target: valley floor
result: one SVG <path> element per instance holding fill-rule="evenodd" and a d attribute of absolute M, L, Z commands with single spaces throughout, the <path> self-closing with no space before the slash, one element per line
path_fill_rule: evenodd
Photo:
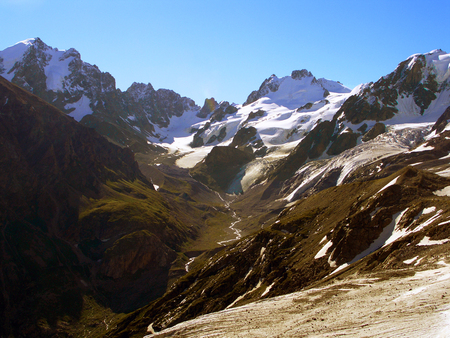
<path fill-rule="evenodd" d="M 182 323 L 158 333 L 145 337 L 277 337 L 450 337 L 450 263 L 438 259 L 434 264 L 425 267 L 415 262 L 405 262 L 405 269 L 373 274 L 359 275 L 355 274 L 344 278 L 335 278 L 330 282 L 304 291 L 265 300 L 207 315 Z"/>

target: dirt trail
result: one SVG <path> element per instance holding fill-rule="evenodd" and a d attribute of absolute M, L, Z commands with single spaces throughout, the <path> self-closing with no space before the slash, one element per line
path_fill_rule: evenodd
<path fill-rule="evenodd" d="M 388 276 L 393 271 L 386 271 L 385 276 L 379 274 L 349 277 L 339 281 L 337 280 L 324 287 L 307 290 L 279 297 L 273 298 L 207 315 L 177 325 L 164 331 L 146 337 L 240 337 L 450 337 L 450 264 L 441 261 L 423 270 L 418 269 L 414 276 L 400 277 Z M 405 270 L 414 271 L 412 267 Z"/>

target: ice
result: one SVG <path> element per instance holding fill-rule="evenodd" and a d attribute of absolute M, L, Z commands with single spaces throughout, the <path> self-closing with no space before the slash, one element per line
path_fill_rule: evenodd
<path fill-rule="evenodd" d="M 191 168 L 195 166 L 195 165 L 206 157 L 212 149 L 213 147 L 211 146 L 209 147 L 202 147 L 195 150 L 185 155 L 176 161 L 176 165 L 182 168 Z"/>
<path fill-rule="evenodd" d="M 65 51 L 56 51 L 52 49 L 49 54 L 52 56 L 50 60 L 48 65 L 44 69 L 45 74 L 47 77 L 46 83 L 47 87 L 47 90 L 60 91 L 64 90 L 63 84 L 65 77 L 70 75 L 69 64 L 73 61 L 74 57 L 60 58 L 64 55 Z"/>

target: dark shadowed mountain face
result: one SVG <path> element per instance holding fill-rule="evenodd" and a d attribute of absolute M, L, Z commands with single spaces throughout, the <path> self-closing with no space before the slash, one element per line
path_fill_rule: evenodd
<path fill-rule="evenodd" d="M 52 336 L 61 328 L 61 320 L 65 322 L 83 318 L 86 294 L 90 294 L 100 303 L 119 311 L 134 309 L 163 293 L 166 287 L 171 262 L 176 258 L 175 250 L 195 232 L 195 227 L 188 228 L 181 223 L 172 208 L 140 171 L 131 150 L 113 145 L 92 129 L 86 128 L 41 99 L 0 78 L 0 195 L 1 315 L 0 335 Z"/>

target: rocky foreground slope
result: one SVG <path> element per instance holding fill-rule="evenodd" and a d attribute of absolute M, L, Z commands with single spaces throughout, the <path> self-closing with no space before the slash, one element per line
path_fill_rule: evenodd
<path fill-rule="evenodd" d="M 450 329 L 450 308 L 448 302 L 450 287 L 450 271 L 448 261 L 439 260 L 443 255 L 438 254 L 430 263 L 418 262 L 417 257 L 404 261 L 404 266 L 400 269 L 371 273 L 346 274 L 314 285 L 305 290 L 283 296 L 275 297 L 203 316 L 179 324 L 163 331 L 145 336 L 146 338 L 157 337 L 312 337 L 384 337 L 388 336 L 403 337 L 447 337 Z"/>

